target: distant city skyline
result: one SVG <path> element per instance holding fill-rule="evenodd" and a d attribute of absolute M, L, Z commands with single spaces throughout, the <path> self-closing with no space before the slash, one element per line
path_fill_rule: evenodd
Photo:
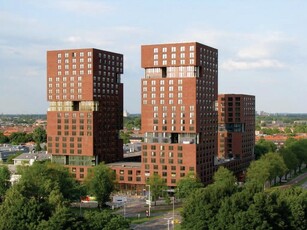
<path fill-rule="evenodd" d="M 0 75 L 1 79 L 0 90 L 0 114 L 44 114 L 48 108 L 46 92 L 46 54 L 48 50 L 83 48 L 94 48 L 113 51 L 124 54 L 124 73 L 121 78 L 124 85 L 124 109 L 131 114 L 141 113 L 141 78 L 144 74 L 140 61 L 141 45 L 180 42 L 199 42 L 218 49 L 219 55 L 219 94 L 228 93 L 250 94 L 256 96 L 256 110 L 271 113 L 307 113 L 306 99 L 307 71 L 307 33 L 305 29 L 307 2 L 302 0 L 288 1 L 284 0 L 258 1 L 224 1 L 195 0 L 188 2 L 183 0 L 155 1 L 120 0 L 116 1 L 87 0 L 58 0 L 42 2 L 37 0 L 21 1 L 8 1 L 0 0 Z"/>

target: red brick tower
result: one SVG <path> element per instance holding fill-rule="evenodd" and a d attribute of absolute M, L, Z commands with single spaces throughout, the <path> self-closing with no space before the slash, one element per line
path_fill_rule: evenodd
<path fill-rule="evenodd" d="M 49 103 L 47 118 L 48 152 L 52 154 L 52 161 L 60 163 L 68 167 L 77 179 L 81 180 L 86 176 L 89 169 L 93 166 L 103 161 L 107 163 L 117 161 L 123 159 L 122 147 L 123 143 L 119 136 L 119 130 L 122 129 L 123 121 L 123 85 L 121 82 L 121 75 L 123 72 L 123 55 L 106 51 L 94 49 L 74 49 L 72 50 L 56 50 L 47 52 L 47 96 Z"/>

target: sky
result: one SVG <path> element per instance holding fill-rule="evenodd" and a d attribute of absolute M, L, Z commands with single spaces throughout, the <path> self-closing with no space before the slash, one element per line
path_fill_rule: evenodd
<path fill-rule="evenodd" d="M 0 114 L 45 114 L 48 108 L 46 93 L 46 50 L 85 48 L 96 48 L 124 54 L 124 73 L 121 78 L 124 85 L 124 109 L 131 113 L 140 113 L 141 102 L 140 81 L 144 74 L 140 61 L 141 45 L 180 42 L 198 42 L 218 49 L 219 61 L 218 92 L 256 95 L 256 110 L 272 113 L 307 113 L 307 31 L 306 27 L 307 17 L 307 1 L 303 0 L 157 0 L 30 0 L 0 0 Z"/>

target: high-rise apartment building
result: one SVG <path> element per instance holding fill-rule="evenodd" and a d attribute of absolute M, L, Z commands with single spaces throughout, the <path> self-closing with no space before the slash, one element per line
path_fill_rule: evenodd
<path fill-rule="evenodd" d="M 225 160 L 234 160 L 237 162 L 234 167 L 230 167 L 236 172 L 241 172 L 248 167 L 250 161 L 254 159 L 255 130 L 255 96 L 240 94 L 222 94 L 218 96 L 218 123 L 219 127 L 218 148 L 217 158 L 222 162 Z"/>
<path fill-rule="evenodd" d="M 81 180 L 86 176 L 89 169 L 93 166 L 103 161 L 107 163 L 117 161 L 123 159 L 123 154 L 122 149 L 123 143 L 119 136 L 119 130 L 122 129 L 123 121 L 123 85 L 121 82 L 121 75 L 123 72 L 123 55 L 116 53 L 95 49 L 73 49 L 71 50 L 56 50 L 47 52 L 47 96 L 49 103 L 47 118 L 48 152 L 52 154 L 53 161 L 67 166 L 77 179 Z"/>
<path fill-rule="evenodd" d="M 209 183 L 212 179 L 214 168 L 214 159 L 217 149 L 217 113 L 215 106 L 218 96 L 217 92 L 218 74 L 218 50 L 196 42 L 190 42 L 188 43 L 160 44 L 154 45 L 145 45 L 141 47 L 141 64 L 145 71 L 144 76 L 141 82 L 142 92 L 142 131 L 144 135 L 144 142 L 142 146 L 142 172 L 148 177 L 153 174 L 157 174 L 161 175 L 170 187 L 176 186 L 176 182 L 191 171 L 197 174 L 204 183 Z"/>

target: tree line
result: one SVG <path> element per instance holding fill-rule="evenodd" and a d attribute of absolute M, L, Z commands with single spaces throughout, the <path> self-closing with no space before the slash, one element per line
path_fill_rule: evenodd
<path fill-rule="evenodd" d="M 23 230 L 32 229 L 109 229 L 129 229 L 129 222 L 121 216 L 113 213 L 105 207 L 105 202 L 109 200 L 110 194 L 114 190 L 115 176 L 113 171 L 103 164 L 101 164 L 93 168 L 93 173 L 90 173 L 84 183 L 77 182 L 63 166 L 46 161 L 42 163 L 36 162 L 31 166 L 22 166 L 18 168 L 18 174 L 22 175 L 17 183 L 13 185 L 9 184 L 10 174 L 7 166 L 0 166 L 0 230 L 9 229 Z M 71 207 L 71 202 L 80 202 L 80 197 L 88 194 L 95 196 L 99 204 L 98 209 L 86 210 L 82 212 L 77 211 Z"/>
<path fill-rule="evenodd" d="M 281 130 L 277 128 L 270 128 L 262 127 L 259 125 L 256 126 L 256 130 L 261 131 L 262 131 L 262 133 L 267 135 L 282 134 L 286 134 L 289 136 L 294 136 L 299 133 L 307 133 L 307 124 L 297 124 L 291 127 L 287 127 L 283 129 L 285 130 Z"/>
<path fill-rule="evenodd" d="M 262 139 L 261 139 L 256 143 L 255 147 L 255 151 L 254 151 L 256 160 L 257 159 L 259 159 L 269 153 L 275 153 L 276 156 L 280 156 L 283 160 L 286 166 L 286 169 L 285 174 L 286 178 L 287 178 L 289 174 L 290 176 L 298 171 L 301 171 L 303 164 L 307 164 L 307 139 L 301 139 L 297 140 L 293 138 L 288 138 L 282 147 L 278 150 L 276 146 L 273 142 Z"/>
<path fill-rule="evenodd" d="M 0 144 L 7 143 L 17 145 L 19 144 L 28 142 L 33 141 L 37 143 L 43 143 L 47 141 L 47 138 L 46 131 L 43 127 L 39 126 L 40 127 L 35 128 L 32 133 L 20 132 L 15 132 L 6 137 L 3 133 L 4 132 L 0 132 Z"/>
<path fill-rule="evenodd" d="M 273 178 L 275 173 L 276 167 L 272 154 L 265 159 L 261 159 L 267 161 L 267 167 L 262 173 L 256 160 L 248 170 L 245 185 L 238 184 L 232 172 L 221 166 L 214 176 L 214 183 L 204 188 L 190 189 L 190 193 L 185 197 L 182 214 L 182 220 L 181 229 L 187 229 L 203 230 L 210 229 L 222 230 L 227 229 L 234 229 L 238 230 L 253 229 L 265 230 L 270 229 L 288 229 L 302 230 L 306 229 L 307 223 L 307 191 L 297 187 L 292 187 L 289 189 L 264 190 L 264 181 Z"/>
<path fill-rule="evenodd" d="M 182 213 L 183 220 L 182 225 L 182 229 L 302 229 L 306 229 L 307 223 L 307 191 L 301 188 L 295 187 L 279 189 L 268 189 L 272 183 L 283 178 L 287 179 L 289 175 L 302 170 L 302 166 L 307 163 L 307 140 L 297 140 L 290 138 L 278 152 L 273 142 L 263 140 L 259 141 L 255 147 L 255 153 L 257 160 L 252 162 L 247 170 L 245 184 L 238 184 L 233 174 L 225 168 L 220 167 L 214 176 L 214 183 L 204 188 L 201 185 L 197 178 L 189 176 L 179 182 L 177 187 L 179 194 L 184 200 L 184 205 Z"/>

